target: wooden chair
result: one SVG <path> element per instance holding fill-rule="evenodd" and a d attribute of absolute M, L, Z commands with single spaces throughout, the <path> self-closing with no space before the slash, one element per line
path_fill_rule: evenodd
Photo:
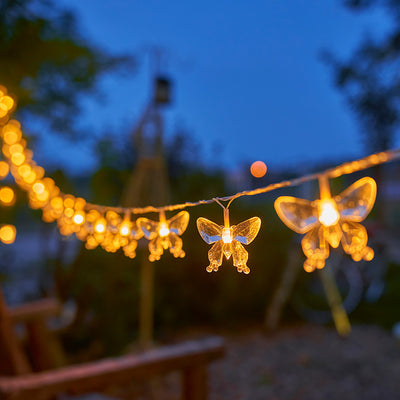
<path fill-rule="evenodd" d="M 174 371 L 180 371 L 182 375 L 182 398 L 186 400 L 205 400 L 207 396 L 207 364 L 223 356 L 224 352 L 223 339 L 215 337 L 166 346 L 135 355 L 130 355 L 77 365 L 39 372 L 32 371 L 47 369 L 54 363 L 54 351 L 49 351 L 53 342 L 51 334 L 46 326 L 46 319 L 60 311 L 60 307 L 56 300 L 45 300 L 9 310 L 6 306 L 0 291 L 0 400 L 50 400 L 58 393 L 79 394 L 88 393 L 114 385 L 119 385 L 136 380 L 145 380 Z M 35 361 L 32 367 L 20 345 L 14 331 L 14 326 L 16 322 L 26 324 L 27 340 L 34 350 L 30 357 Z"/>

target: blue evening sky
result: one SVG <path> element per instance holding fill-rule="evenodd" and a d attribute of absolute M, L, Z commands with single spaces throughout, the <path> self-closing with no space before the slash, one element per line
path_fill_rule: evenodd
<path fill-rule="evenodd" d="M 121 134 L 131 131 L 134 122 L 140 115 L 149 96 L 150 86 L 149 67 L 145 51 L 151 45 L 161 46 L 169 52 L 163 70 L 174 79 L 173 103 L 166 115 L 168 132 L 181 123 L 191 131 L 194 141 L 200 143 L 205 157 L 211 164 L 230 168 L 259 159 L 271 166 L 298 165 L 323 159 L 340 160 L 363 155 L 358 127 L 344 100 L 333 86 L 330 70 L 319 60 L 319 50 L 328 49 L 343 57 L 350 54 L 365 33 L 384 31 L 384 15 L 354 14 L 343 7 L 340 0 L 205 0 L 198 2 L 179 0 L 160 1 L 154 0 L 81 0 L 72 2 L 64 0 L 60 4 L 64 4 L 77 12 L 82 35 L 108 51 L 139 54 L 140 68 L 135 75 L 109 77 L 101 83 L 105 99 L 87 100 L 81 123 L 95 128 L 91 134 L 98 135 L 107 127 L 112 127 Z M 87 151 L 74 148 L 79 167 L 86 170 L 93 166 L 93 159 Z M 53 162 L 67 163 L 70 155 L 61 151 Z M 44 151 L 55 143 L 47 142 L 40 146 Z"/>

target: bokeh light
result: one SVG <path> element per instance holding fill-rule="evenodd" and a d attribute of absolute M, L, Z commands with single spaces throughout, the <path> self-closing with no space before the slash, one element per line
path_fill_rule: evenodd
<path fill-rule="evenodd" d="M 267 170 L 267 167 L 265 163 L 261 161 L 256 161 L 254 162 L 253 162 L 250 168 L 250 171 L 253 176 L 257 178 L 261 178 L 262 177 L 266 174 Z"/>
<path fill-rule="evenodd" d="M 7 176 L 9 172 L 9 168 L 8 164 L 4 161 L 0 161 L 0 179 L 2 179 L 6 177 Z"/>
<path fill-rule="evenodd" d="M 16 228 L 12 225 L 4 225 L 0 227 L 0 241 L 6 244 L 11 244 L 15 241 L 16 233 Z"/>
<path fill-rule="evenodd" d="M 13 190 L 9 187 L 3 187 L 1 188 L 0 189 L 0 203 L 4 205 L 12 205 L 15 199 L 15 195 Z"/>

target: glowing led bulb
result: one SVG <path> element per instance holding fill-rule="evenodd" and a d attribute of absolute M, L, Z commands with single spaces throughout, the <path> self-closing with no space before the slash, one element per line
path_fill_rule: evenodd
<path fill-rule="evenodd" d="M 7 110 L 10 110 L 14 105 L 14 100 L 9 96 L 4 96 L 1 100 L 2 103 L 6 106 Z"/>
<path fill-rule="evenodd" d="M 12 244 L 15 240 L 16 234 L 16 230 L 14 226 L 12 225 L 4 225 L 0 227 L 0 241 L 6 244 Z"/>
<path fill-rule="evenodd" d="M 73 222 L 78 225 L 82 225 L 84 223 L 85 219 L 84 213 L 80 211 L 77 211 L 73 217 Z"/>
<path fill-rule="evenodd" d="M 146 218 L 138 218 L 137 223 L 146 238 L 150 240 L 149 245 L 149 252 L 150 250 L 149 260 L 154 261 L 159 260 L 165 249 L 168 249 L 172 253 L 174 257 L 184 257 L 185 253 L 182 248 L 183 245 L 182 240 L 179 236 L 186 230 L 189 220 L 189 213 L 186 211 L 182 211 L 168 220 L 166 220 L 164 212 L 160 212 L 160 217 L 159 221 L 153 221 Z"/>
<path fill-rule="evenodd" d="M 282 221 L 291 229 L 302 234 L 306 234 L 302 240 L 302 249 L 307 258 L 304 264 L 304 269 L 308 272 L 323 268 L 326 260 L 329 256 L 329 247 L 337 248 L 341 242 L 344 251 L 356 261 L 363 259 L 368 261 L 372 259 L 374 255 L 373 250 L 367 246 L 368 238 L 366 229 L 359 223 L 365 219 L 373 207 L 376 196 L 376 183 L 372 178 L 366 177 L 359 180 L 342 192 L 339 196 L 331 197 L 327 177 L 320 177 L 320 184 L 321 199 L 313 202 L 303 199 L 285 196 L 279 197 L 275 202 L 275 208 Z"/>
<path fill-rule="evenodd" d="M 19 122 L 15 120 L 11 120 L 6 124 L 2 130 L 3 140 L 5 144 L 10 145 L 14 144 L 21 140 L 22 134 Z"/>
<path fill-rule="evenodd" d="M 27 177 L 31 172 L 32 170 L 30 166 L 26 164 L 24 164 L 19 167 L 18 168 L 18 174 L 23 178 Z"/>
<path fill-rule="evenodd" d="M 32 189 L 35 193 L 39 195 L 43 193 L 45 189 L 45 187 L 42 182 L 38 182 L 33 185 Z"/>
<path fill-rule="evenodd" d="M 28 184 L 31 184 L 36 180 L 37 176 L 35 172 L 33 171 L 32 171 L 24 177 L 23 176 L 23 180 Z"/>
<path fill-rule="evenodd" d="M 222 241 L 225 243 L 231 243 L 232 241 L 231 229 L 229 228 L 223 228 L 221 238 L 222 236 Z"/>
<path fill-rule="evenodd" d="M 333 199 L 325 199 L 320 201 L 318 205 L 319 211 L 319 220 L 323 225 L 327 227 L 335 225 L 338 221 L 340 217 L 336 204 Z"/>
<path fill-rule="evenodd" d="M 160 237 L 164 237 L 163 238 L 169 235 L 170 231 L 166 222 L 161 222 L 159 226 L 159 230 L 158 230 Z"/>
<path fill-rule="evenodd" d="M 3 187 L 1 188 L 0 189 L 0 202 L 4 205 L 8 205 L 6 206 L 12 205 L 15 199 L 15 195 L 13 190 L 9 187 Z"/>
<path fill-rule="evenodd" d="M 243 245 L 251 243 L 258 234 L 261 224 L 260 218 L 254 217 L 242 222 L 235 226 L 230 226 L 229 221 L 229 211 L 225 207 L 224 212 L 224 226 L 221 226 L 207 219 L 200 217 L 197 221 L 197 227 L 200 234 L 204 241 L 209 244 L 213 244 L 208 253 L 208 257 L 210 264 L 206 269 L 208 272 L 217 271 L 222 263 L 224 254 L 226 259 L 233 258 L 233 264 L 237 269 L 238 272 L 243 272 L 247 274 L 251 271 L 247 265 L 248 254 Z"/>
<path fill-rule="evenodd" d="M 13 153 L 11 156 L 11 160 L 14 165 L 19 166 L 24 163 L 25 159 L 25 155 L 22 153 Z"/>
<path fill-rule="evenodd" d="M 131 231 L 131 227 L 129 221 L 125 221 L 120 225 L 119 232 L 121 236 L 127 236 L 129 235 Z"/>
<path fill-rule="evenodd" d="M 24 149 L 24 147 L 19 143 L 17 143 L 10 146 L 9 149 L 10 154 L 23 153 Z"/>
<path fill-rule="evenodd" d="M 105 232 L 106 228 L 106 224 L 104 219 L 100 219 L 102 220 L 99 220 L 95 223 L 94 228 L 95 232 L 101 234 Z"/>

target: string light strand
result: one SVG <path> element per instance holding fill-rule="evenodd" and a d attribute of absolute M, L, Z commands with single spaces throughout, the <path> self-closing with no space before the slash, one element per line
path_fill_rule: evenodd
<path fill-rule="evenodd" d="M 396 149 L 381 152 L 372 154 L 357 160 L 347 162 L 323 171 L 306 175 L 290 180 L 286 180 L 279 182 L 270 184 L 264 187 L 242 191 L 232 195 L 222 197 L 214 197 L 210 199 L 195 201 L 197 202 L 188 202 L 157 207 L 153 206 L 148 206 L 140 208 L 130 208 L 129 210 L 134 214 L 141 214 L 153 212 L 168 211 L 173 211 L 201 205 L 210 204 L 218 201 L 221 202 L 232 201 L 244 196 L 253 196 L 273 191 L 282 188 L 300 185 L 308 181 L 317 180 L 322 176 L 333 178 L 349 174 L 367 169 L 377 165 L 400 159 L 400 148 Z M 116 212 L 124 212 L 127 208 L 115 207 L 99 206 L 95 204 L 88 203 L 88 207 L 97 208 L 102 211 L 107 210 L 112 210 Z"/>

